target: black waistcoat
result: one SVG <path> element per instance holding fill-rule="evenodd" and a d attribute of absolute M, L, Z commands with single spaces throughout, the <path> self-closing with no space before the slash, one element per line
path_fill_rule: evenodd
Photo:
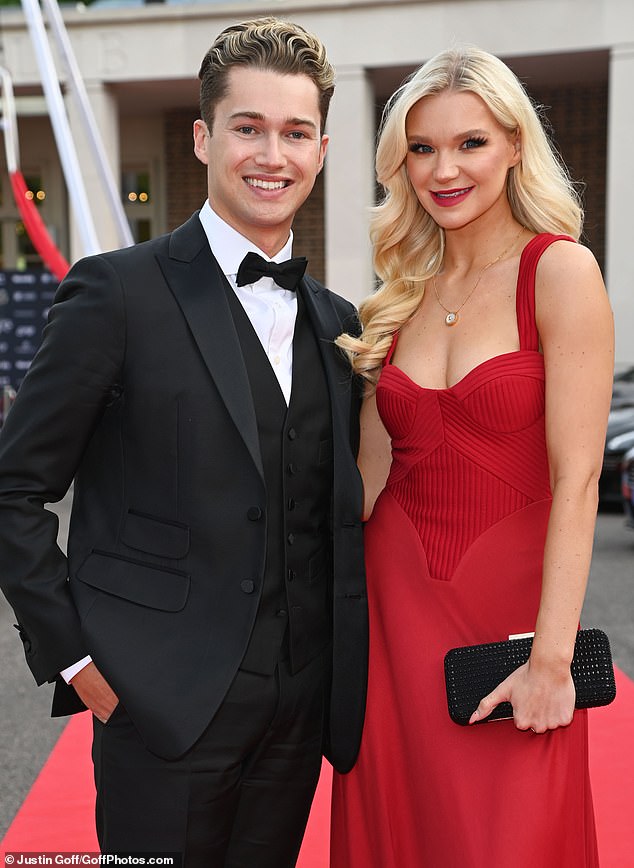
<path fill-rule="evenodd" d="M 291 398 L 288 408 L 273 369 L 244 309 L 231 288 L 226 288 L 248 375 L 256 414 L 266 489 L 266 556 L 259 608 L 249 643 L 240 668 L 270 674 L 281 657 L 289 656 L 292 670 L 298 671 L 329 643 L 331 633 L 332 541 L 330 527 L 333 463 L 332 429 L 329 392 L 316 339 L 299 292 L 297 317 L 293 341 L 293 368 Z"/>

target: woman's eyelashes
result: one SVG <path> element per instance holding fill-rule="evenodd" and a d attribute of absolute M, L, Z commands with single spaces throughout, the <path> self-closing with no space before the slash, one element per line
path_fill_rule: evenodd
<path fill-rule="evenodd" d="M 466 140 L 463 144 L 463 149 L 474 149 L 482 146 L 486 144 L 487 140 L 485 137 L 481 137 L 471 137 Z"/>
<path fill-rule="evenodd" d="M 460 150 L 467 150 L 476 149 L 483 146 L 487 143 L 487 138 L 483 136 L 473 136 L 464 140 L 460 146 Z M 434 147 L 424 142 L 414 141 L 409 143 L 408 150 L 412 153 L 425 154 L 434 152 Z"/>

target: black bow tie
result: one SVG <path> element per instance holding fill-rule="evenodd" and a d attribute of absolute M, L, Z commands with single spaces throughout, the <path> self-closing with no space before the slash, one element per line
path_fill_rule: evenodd
<path fill-rule="evenodd" d="M 293 258 L 281 263 L 269 262 L 256 253 L 248 252 L 244 258 L 238 269 L 236 280 L 238 287 L 254 283 L 262 277 L 271 277 L 278 286 L 288 290 L 295 290 L 307 267 L 307 259 L 303 257 Z"/>

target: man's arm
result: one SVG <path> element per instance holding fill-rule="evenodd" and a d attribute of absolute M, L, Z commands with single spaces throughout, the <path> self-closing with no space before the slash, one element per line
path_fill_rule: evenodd
<path fill-rule="evenodd" d="M 116 272 L 107 261 L 99 257 L 78 262 L 61 285 L 43 335 L 42 345 L 20 389 L 0 436 L 0 584 L 17 617 L 28 663 L 38 684 L 56 679 L 60 671 L 86 656 L 77 613 L 69 591 L 67 561 L 57 544 L 58 518 L 44 504 L 59 501 L 69 488 L 93 432 L 120 376 L 125 344 L 125 323 L 121 288 Z"/>

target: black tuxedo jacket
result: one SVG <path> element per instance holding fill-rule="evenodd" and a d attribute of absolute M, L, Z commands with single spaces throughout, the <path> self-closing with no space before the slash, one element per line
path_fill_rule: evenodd
<path fill-rule="evenodd" d="M 0 436 L 0 582 L 15 611 L 28 662 L 38 683 L 57 680 L 53 714 L 78 711 L 77 695 L 56 675 L 88 653 L 109 680 L 150 749 L 168 758 L 180 755 L 194 743 L 218 708 L 244 655 L 257 611 L 265 558 L 265 526 L 248 518 L 266 502 L 255 415 L 246 372 L 219 269 L 196 214 L 173 233 L 134 247 L 88 258 L 75 265 L 59 289 L 40 348 Z M 367 615 L 362 554 L 361 485 L 353 454 L 359 398 L 346 361 L 332 341 L 356 322 L 354 307 L 307 276 L 300 287 L 320 346 L 331 398 L 335 465 L 332 517 L 333 575 L 333 669 L 326 753 L 337 768 L 345 772 L 356 758 L 364 713 L 367 659 Z M 56 546 L 57 520 L 42 504 L 60 500 L 75 480 L 67 559 Z"/>

